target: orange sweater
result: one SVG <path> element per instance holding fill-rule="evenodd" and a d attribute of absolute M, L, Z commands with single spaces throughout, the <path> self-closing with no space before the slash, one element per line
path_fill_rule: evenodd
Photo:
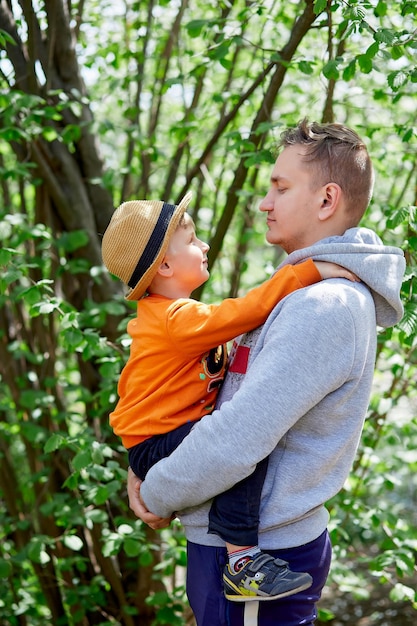
<path fill-rule="evenodd" d="M 129 359 L 121 374 L 118 387 L 119 402 L 110 416 L 110 423 L 117 435 L 121 437 L 124 447 L 129 448 L 154 435 L 168 432 L 189 421 L 196 421 L 213 410 L 219 387 L 225 375 L 227 355 L 224 343 L 264 323 L 270 312 L 279 301 L 293 291 L 319 281 L 321 277 L 313 262 L 309 260 L 296 266 L 286 265 L 271 278 L 242 297 L 227 299 L 218 304 L 206 304 L 190 299 L 173 300 L 156 294 L 147 296 L 138 301 L 136 318 L 130 321 L 127 328 L 132 340 Z"/>

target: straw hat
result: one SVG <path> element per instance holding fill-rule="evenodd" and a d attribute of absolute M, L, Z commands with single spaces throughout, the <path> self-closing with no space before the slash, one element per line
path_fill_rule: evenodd
<path fill-rule="evenodd" d="M 188 192 L 177 206 L 156 200 L 129 201 L 122 204 L 114 213 L 102 239 L 102 258 L 109 272 L 121 279 L 130 289 L 126 295 L 127 300 L 138 300 L 146 291 L 156 274 L 159 266 L 164 258 L 169 242 L 190 202 L 192 193 Z"/>

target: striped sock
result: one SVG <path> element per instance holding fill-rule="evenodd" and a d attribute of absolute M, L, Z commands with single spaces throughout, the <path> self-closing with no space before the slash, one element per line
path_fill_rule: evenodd
<path fill-rule="evenodd" d="M 249 548 L 245 548 L 241 550 L 235 551 L 228 555 L 229 561 L 229 565 L 233 572 L 237 573 L 248 561 L 254 559 L 252 558 L 262 551 L 260 549 L 257 545 Z"/>

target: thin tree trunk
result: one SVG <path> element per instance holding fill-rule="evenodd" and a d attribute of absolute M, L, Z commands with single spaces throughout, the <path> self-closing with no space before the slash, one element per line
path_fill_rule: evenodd
<path fill-rule="evenodd" d="M 227 231 L 229 227 L 239 201 L 239 191 L 243 188 L 249 168 L 245 165 L 246 158 L 242 158 L 239 163 L 232 183 L 229 188 L 223 213 L 217 225 L 216 231 L 210 242 L 210 249 L 208 254 L 210 268 L 213 266 L 219 254 Z M 275 100 L 284 80 L 287 70 L 287 63 L 282 64 L 278 62 L 268 66 L 265 72 L 269 72 L 275 66 L 275 71 L 272 75 L 261 106 L 252 125 L 250 139 L 256 150 L 263 140 L 265 135 L 256 133 L 258 126 L 262 123 L 270 120 Z M 307 32 L 317 17 L 314 12 L 314 0 L 307 0 L 304 12 L 296 21 L 290 35 L 289 41 L 279 53 L 285 63 L 290 61 Z M 195 297 L 200 297 L 204 286 L 196 291 Z"/>

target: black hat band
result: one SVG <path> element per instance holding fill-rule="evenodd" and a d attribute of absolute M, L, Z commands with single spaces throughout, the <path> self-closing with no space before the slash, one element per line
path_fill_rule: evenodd
<path fill-rule="evenodd" d="M 151 266 L 155 260 L 161 248 L 173 214 L 177 206 L 166 203 L 164 202 L 157 222 L 145 248 L 132 274 L 128 283 L 128 286 L 133 289 L 146 272 Z"/>

